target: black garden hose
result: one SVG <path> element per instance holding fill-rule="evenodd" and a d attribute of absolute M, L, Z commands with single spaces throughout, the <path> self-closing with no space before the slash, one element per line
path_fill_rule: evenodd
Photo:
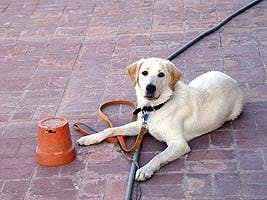
<path fill-rule="evenodd" d="M 253 1 L 241 8 L 224 19 L 216 25 L 205 32 L 204 32 L 200 34 L 196 37 L 184 45 L 166 58 L 168 60 L 172 60 L 196 43 L 200 40 L 214 32 L 221 28 L 223 26 L 235 17 L 239 15 L 262 1 L 264 0 L 255 0 Z"/>
<path fill-rule="evenodd" d="M 224 19 L 216 25 L 205 32 L 202 33 L 184 45 L 166 58 L 168 60 L 172 60 L 196 43 L 205 37 L 218 30 L 219 29 L 235 17 L 239 15 L 264 0 L 254 0 L 230 15 Z M 136 163 L 138 162 L 139 156 L 141 150 L 140 146 L 135 152 L 132 159 L 133 159 L 130 170 L 130 173 L 126 190 L 125 199 L 126 200 L 131 200 L 132 198 L 132 192 L 135 176 L 136 170 L 137 168 Z"/>

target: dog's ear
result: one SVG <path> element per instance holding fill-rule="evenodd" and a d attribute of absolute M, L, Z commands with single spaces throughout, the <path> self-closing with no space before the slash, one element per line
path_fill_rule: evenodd
<path fill-rule="evenodd" d="M 170 87 L 173 91 L 175 90 L 175 86 L 177 82 L 181 79 L 182 75 L 181 71 L 176 68 L 174 64 L 169 61 L 168 64 L 169 71 L 170 75 L 170 79 L 171 77 L 169 85 Z"/>
<path fill-rule="evenodd" d="M 130 76 L 131 79 L 135 86 L 138 80 L 138 76 L 139 70 L 145 59 L 143 58 L 141 59 L 127 67 L 127 71 L 129 76 Z"/>

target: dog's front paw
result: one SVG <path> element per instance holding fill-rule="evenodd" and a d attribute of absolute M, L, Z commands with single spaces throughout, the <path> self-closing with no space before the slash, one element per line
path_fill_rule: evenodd
<path fill-rule="evenodd" d="M 153 170 L 148 166 L 146 165 L 136 171 L 136 173 L 135 180 L 138 181 L 145 181 L 145 180 L 150 178 L 152 176 L 153 172 Z"/>
<path fill-rule="evenodd" d="M 101 140 L 97 137 L 95 136 L 97 135 L 90 135 L 82 137 L 77 141 L 79 145 L 86 145 L 86 146 L 94 144 L 101 142 Z"/>

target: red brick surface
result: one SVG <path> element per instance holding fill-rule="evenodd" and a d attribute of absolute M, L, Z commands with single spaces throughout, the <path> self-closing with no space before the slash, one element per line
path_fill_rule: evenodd
<path fill-rule="evenodd" d="M 81 136 L 71 128 L 71 135 L 77 151 L 77 159 L 66 166 L 48 168 L 37 165 L 34 158 L 37 141 L 37 121 L 48 116 L 62 116 L 68 119 L 70 125 L 79 120 L 90 124 L 98 130 L 108 127 L 97 116 L 97 108 L 100 103 L 107 100 L 122 99 L 135 100 L 134 89 L 124 69 L 127 65 L 143 57 L 157 56 L 164 58 L 183 44 L 247 3 L 250 0 L 213 0 L 209 1 L 185 0 L 162 0 L 106 1 L 94 0 L 90 1 L 80 0 L 0 0 L 0 199 L 48 200 L 79 200 L 92 199 L 97 200 L 124 199 L 130 164 L 121 154 L 117 145 L 103 143 L 89 147 L 80 147 L 74 142 Z M 230 75 L 237 80 L 244 94 L 246 103 L 243 114 L 237 120 L 227 123 L 212 133 L 193 140 L 190 144 L 193 152 L 161 168 L 149 181 L 140 184 L 141 193 L 136 184 L 134 191 L 134 198 L 140 195 L 143 200 L 173 199 L 208 200 L 260 200 L 267 199 L 267 95 L 266 79 L 267 45 L 267 1 L 263 2 L 236 18 L 218 31 L 192 47 L 173 61 L 183 72 L 183 81 L 187 83 L 198 75 L 211 70 L 220 70 Z M 167 146 L 150 137 L 145 137 L 140 159 L 141 167 L 155 155 Z M 117 107 L 107 110 L 116 125 L 128 122 L 130 109 Z"/>

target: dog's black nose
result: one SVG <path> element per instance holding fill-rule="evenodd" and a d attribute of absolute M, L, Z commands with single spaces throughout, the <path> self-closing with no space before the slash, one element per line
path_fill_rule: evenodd
<path fill-rule="evenodd" d="M 150 84 L 146 86 L 146 91 L 151 94 L 152 92 L 153 94 L 156 90 L 156 86 L 152 84 Z"/>

